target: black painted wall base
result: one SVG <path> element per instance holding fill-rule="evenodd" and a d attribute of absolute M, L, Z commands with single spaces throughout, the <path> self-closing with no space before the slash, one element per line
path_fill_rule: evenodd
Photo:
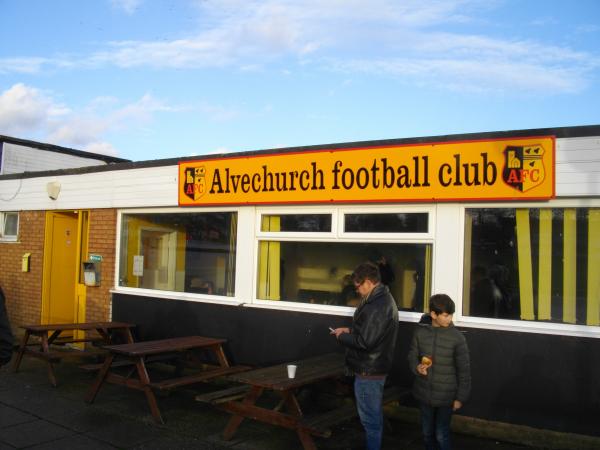
<path fill-rule="evenodd" d="M 471 354 L 473 386 L 471 400 L 463 409 L 462 414 L 479 418 L 565 432 L 600 436 L 600 341 L 596 339 L 468 328 L 464 328 Z M 194 334 L 228 338 L 226 352 L 233 363 L 263 366 L 334 351 L 344 351 L 329 333 L 328 327 L 349 326 L 352 318 L 307 313 L 142 297 L 113 293 L 113 320 L 132 322 L 138 325 L 137 332 L 138 341 Z M 412 375 L 407 367 L 406 356 L 415 324 L 401 322 L 395 354 L 396 363 L 390 378 L 396 385 L 409 386 L 412 382 Z"/>

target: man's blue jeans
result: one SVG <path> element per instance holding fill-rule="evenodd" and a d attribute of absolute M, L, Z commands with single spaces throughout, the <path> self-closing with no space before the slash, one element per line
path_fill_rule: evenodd
<path fill-rule="evenodd" d="M 360 419 L 366 433 L 366 448 L 369 450 L 379 450 L 381 446 L 383 431 L 383 408 L 382 403 L 385 379 L 372 379 L 362 378 L 357 374 L 354 383 L 354 388 L 357 408 Z"/>
<path fill-rule="evenodd" d="M 441 450 L 451 450 L 450 429 L 450 425 L 452 414 L 452 406 L 442 407 L 433 407 L 420 403 L 422 430 L 426 450 L 435 450 L 439 448 Z"/>

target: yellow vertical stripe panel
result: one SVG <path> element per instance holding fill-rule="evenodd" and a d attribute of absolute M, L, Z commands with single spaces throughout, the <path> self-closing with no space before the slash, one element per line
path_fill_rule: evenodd
<path fill-rule="evenodd" d="M 551 209 L 541 209 L 539 216 L 539 252 L 538 275 L 538 320 L 551 320 L 551 294 L 552 272 L 552 218 L 553 214 Z"/>
<path fill-rule="evenodd" d="M 576 209 L 564 209 L 563 232 L 563 302 L 563 322 L 568 323 L 576 323 L 576 272 L 577 268 L 576 263 Z"/>
<path fill-rule="evenodd" d="M 464 244 L 464 261 L 463 266 L 464 270 L 463 279 L 464 280 L 463 287 L 463 298 L 462 315 L 470 315 L 471 287 L 472 257 L 472 226 L 473 218 L 471 213 L 466 212 L 465 217 Z"/>
<path fill-rule="evenodd" d="M 529 215 L 529 209 L 517 209 L 516 214 L 517 247 L 518 257 L 519 286 L 520 296 L 520 316 L 522 320 L 535 320 L 533 297 L 532 266 L 530 232 Z"/>
<path fill-rule="evenodd" d="M 258 288 L 257 297 L 260 299 L 267 299 L 268 279 L 268 246 L 269 242 L 261 241 L 259 242 L 258 279 Z"/>
<path fill-rule="evenodd" d="M 270 300 L 280 300 L 280 243 L 271 241 L 261 241 L 259 251 L 259 265 L 258 298 Z M 263 216 L 261 227 L 262 231 L 280 231 L 280 216 Z"/>
<path fill-rule="evenodd" d="M 586 325 L 600 325 L 600 277 L 598 271 L 600 264 L 600 209 L 590 209 L 588 216 L 588 260 L 587 283 L 587 304 Z"/>

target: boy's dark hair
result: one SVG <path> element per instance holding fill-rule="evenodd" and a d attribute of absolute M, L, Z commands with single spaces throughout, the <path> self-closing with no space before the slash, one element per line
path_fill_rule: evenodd
<path fill-rule="evenodd" d="M 429 305 L 429 310 L 434 312 L 437 314 L 447 313 L 448 314 L 454 314 L 455 310 L 455 304 L 453 300 L 449 296 L 445 294 L 435 294 L 430 298 Z"/>
<path fill-rule="evenodd" d="M 355 284 L 361 284 L 367 279 L 371 281 L 375 284 L 379 283 L 381 281 L 381 277 L 379 269 L 377 265 L 371 262 L 366 262 L 361 264 L 356 268 L 352 274 L 352 279 Z"/>

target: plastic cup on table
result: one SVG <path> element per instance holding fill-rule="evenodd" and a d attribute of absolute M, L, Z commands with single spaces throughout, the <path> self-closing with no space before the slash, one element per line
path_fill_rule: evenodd
<path fill-rule="evenodd" d="M 288 364 L 290 365 L 287 365 L 288 378 L 295 378 L 297 366 L 292 364 Z"/>

